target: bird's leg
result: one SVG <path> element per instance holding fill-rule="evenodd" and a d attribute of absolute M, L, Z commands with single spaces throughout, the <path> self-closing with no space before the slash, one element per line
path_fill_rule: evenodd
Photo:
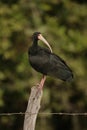
<path fill-rule="evenodd" d="M 38 88 L 39 88 L 41 91 L 43 87 L 46 79 L 46 76 L 44 74 L 43 77 L 41 80 Z"/>
<path fill-rule="evenodd" d="M 41 92 L 42 89 L 44 85 L 46 78 L 46 76 L 44 74 L 43 77 L 40 82 L 37 86 L 38 86 L 38 91 L 36 93 L 35 97 L 38 96 L 38 93 Z"/>

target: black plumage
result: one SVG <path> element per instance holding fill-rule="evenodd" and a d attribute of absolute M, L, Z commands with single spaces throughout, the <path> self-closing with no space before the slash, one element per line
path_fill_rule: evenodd
<path fill-rule="evenodd" d="M 43 74 L 44 75 L 52 76 L 53 77 L 58 78 L 64 81 L 71 81 L 73 77 L 73 75 L 72 71 L 65 62 L 65 61 L 55 54 L 51 52 L 51 50 L 46 48 L 40 47 L 38 44 L 39 37 L 38 36 L 42 34 L 38 32 L 35 32 L 33 35 L 33 43 L 31 47 L 30 47 L 28 52 L 29 56 L 29 61 L 32 67 L 37 71 Z"/>

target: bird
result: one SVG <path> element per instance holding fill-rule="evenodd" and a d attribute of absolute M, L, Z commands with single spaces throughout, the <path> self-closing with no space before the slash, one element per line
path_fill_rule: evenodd
<path fill-rule="evenodd" d="M 29 62 L 33 69 L 34 68 L 37 72 L 41 72 L 39 73 L 43 74 L 43 76 L 39 84 L 39 88 L 42 89 L 43 87 L 47 76 L 51 76 L 52 77 L 57 78 L 64 81 L 72 81 L 73 77 L 73 73 L 69 66 L 66 63 L 63 59 L 54 53 L 53 52 L 53 51 L 50 45 L 47 41 L 42 35 L 40 32 L 34 32 L 32 36 L 32 45 L 29 47 L 28 52 Z M 38 45 L 38 41 L 40 40 L 49 48 L 42 47 Z"/>

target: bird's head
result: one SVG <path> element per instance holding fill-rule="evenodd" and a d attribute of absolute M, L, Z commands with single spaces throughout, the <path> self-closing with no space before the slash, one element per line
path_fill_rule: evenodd
<path fill-rule="evenodd" d="M 33 37 L 35 40 L 41 40 L 42 41 L 47 45 L 51 52 L 52 52 L 52 49 L 50 45 L 47 41 L 42 35 L 40 32 L 34 32 Z"/>

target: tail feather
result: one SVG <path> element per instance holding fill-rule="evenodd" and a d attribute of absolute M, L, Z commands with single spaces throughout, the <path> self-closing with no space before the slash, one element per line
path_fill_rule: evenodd
<path fill-rule="evenodd" d="M 70 77 L 67 77 L 65 81 L 71 82 L 73 79 L 73 74 L 71 73 L 72 74 L 68 76 Z"/>

